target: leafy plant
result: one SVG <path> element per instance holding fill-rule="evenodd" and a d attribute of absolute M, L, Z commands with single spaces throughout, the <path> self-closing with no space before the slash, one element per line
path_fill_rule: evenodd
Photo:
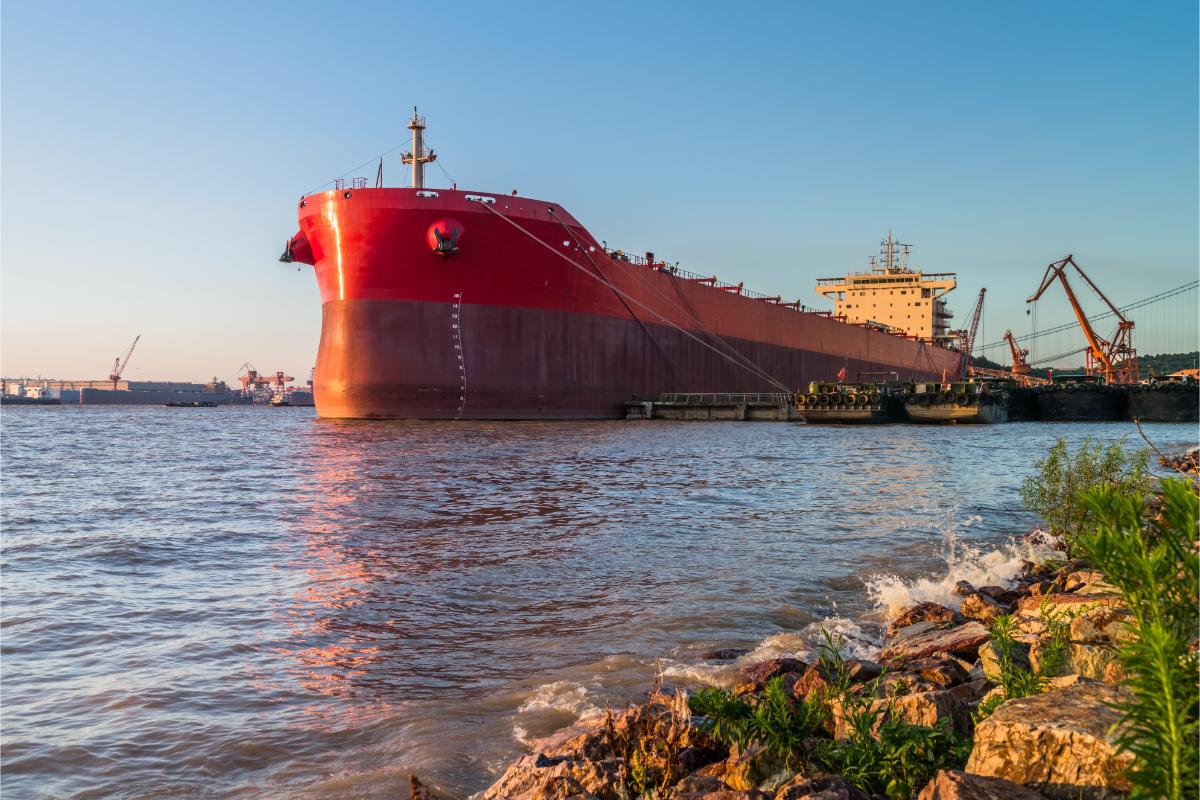
<path fill-rule="evenodd" d="M 801 754 L 804 740 L 819 731 L 824 716 L 818 706 L 791 697 L 785 688 L 782 678 L 777 677 L 767 681 L 761 693 L 747 700 L 713 687 L 699 690 L 689 701 L 691 712 L 704 718 L 698 722 L 700 729 L 722 743 L 744 748 L 751 743 L 759 744 L 773 754 L 790 763 L 795 763 Z"/>
<path fill-rule="evenodd" d="M 1046 690 L 1050 678 L 1058 673 L 1065 662 L 1070 640 L 1070 614 L 1052 609 L 1048 603 L 1048 595 L 1043 599 L 1039 609 L 1039 616 L 1045 628 L 1036 671 L 1026 660 L 1015 657 L 1019 644 L 1016 639 L 1017 623 L 1010 614 L 999 615 L 993 622 L 990 642 L 997 654 L 1000 692 L 981 703 L 974 713 L 975 723 L 985 720 L 999 705 L 1008 700 L 1040 694 Z"/>
<path fill-rule="evenodd" d="M 1046 458 L 1036 462 L 1035 472 L 1025 480 L 1020 489 L 1021 498 L 1026 507 L 1040 515 L 1048 524 L 1051 532 L 1061 537 L 1068 556 L 1073 555 L 1074 542 L 1081 531 L 1088 527 L 1093 513 L 1083 499 L 1086 493 L 1100 486 L 1113 486 L 1123 493 L 1143 493 L 1149 489 L 1148 451 L 1126 452 L 1123 440 L 1106 446 L 1090 437 L 1085 439 L 1074 454 L 1070 453 L 1066 440 L 1061 437 L 1052 448 Z"/>
<path fill-rule="evenodd" d="M 826 632 L 826 643 L 822 645 L 820 657 L 823 668 L 834 678 L 835 701 L 849 735 L 843 740 L 822 739 L 814 742 L 809 765 L 839 774 L 850 784 L 867 793 L 882 793 L 891 798 L 908 798 L 935 776 L 939 769 L 956 769 L 965 765 L 971 746 L 970 741 L 954 732 L 946 719 L 939 719 L 934 727 L 917 726 L 894 719 L 892 703 L 878 699 L 878 689 L 882 684 L 883 674 L 857 692 L 852 690 L 850 676 L 840 652 L 840 640 L 835 641 Z"/>
<path fill-rule="evenodd" d="M 1121 593 L 1131 613 L 1134 638 L 1120 645 L 1119 654 L 1133 698 L 1116 704 L 1125 721 L 1118 733 L 1119 746 L 1136 756 L 1130 774 L 1134 798 L 1163 797 L 1173 799 L 1197 796 L 1200 786 L 1197 760 L 1200 696 L 1197 674 L 1200 663 L 1193 641 L 1200 626 L 1197 592 L 1200 575 L 1197 529 L 1197 496 L 1186 480 L 1163 479 L 1159 512 L 1149 519 L 1143 494 L 1118 487 L 1100 487 L 1083 498 L 1096 525 L 1076 541 L 1079 550 Z"/>

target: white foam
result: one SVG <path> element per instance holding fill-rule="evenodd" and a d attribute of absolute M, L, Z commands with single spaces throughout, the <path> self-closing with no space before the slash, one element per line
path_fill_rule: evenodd
<path fill-rule="evenodd" d="M 555 681 L 537 687 L 531 695 L 522 702 L 518 709 L 518 713 L 537 711 L 556 711 L 581 715 L 586 711 L 596 709 L 588 700 L 588 689 L 584 685 L 569 681 Z"/>
<path fill-rule="evenodd" d="M 907 580 L 895 575 L 880 575 L 869 578 L 864 583 L 879 615 L 891 620 L 906 608 L 921 602 L 933 602 L 957 610 L 962 598 L 953 591 L 958 581 L 965 581 L 977 587 L 991 585 L 1010 587 L 1020 573 L 1022 561 L 1037 561 L 1060 555 L 1054 546 L 1054 540 L 1047 537 L 1030 536 L 1026 539 L 1012 540 L 998 550 L 983 552 L 980 548 L 961 543 L 953 526 L 947 526 L 943 556 L 944 565 L 940 575 Z M 980 518 L 972 516 L 963 525 L 968 526 Z"/>

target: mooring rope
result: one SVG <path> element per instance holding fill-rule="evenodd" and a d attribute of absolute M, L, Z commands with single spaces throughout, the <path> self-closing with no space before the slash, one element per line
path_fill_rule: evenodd
<path fill-rule="evenodd" d="M 760 374 L 755 370 L 735 360 L 652 308 L 633 297 L 602 277 L 591 272 L 553 246 L 543 240 L 487 203 L 479 204 L 584 274 L 593 279 L 605 284 L 615 293 L 652 315 L 697 343 L 738 366 L 749 371 L 757 377 L 763 378 L 784 392 L 789 394 L 794 390 L 768 375 Z"/>

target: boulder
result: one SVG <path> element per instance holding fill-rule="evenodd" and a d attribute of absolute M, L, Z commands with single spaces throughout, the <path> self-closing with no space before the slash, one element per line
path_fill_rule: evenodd
<path fill-rule="evenodd" d="M 1056 591 L 1042 596 L 1028 596 L 1021 599 L 1017 607 L 1017 614 L 1026 617 L 1039 617 L 1044 602 L 1047 613 L 1079 616 L 1091 609 L 1103 606 L 1123 606 L 1123 600 L 1119 594 L 1070 594 Z"/>
<path fill-rule="evenodd" d="M 970 582 L 963 580 L 956 581 L 955 587 L 952 589 L 952 593 L 959 596 L 966 596 L 977 591 L 975 587 Z"/>
<path fill-rule="evenodd" d="M 872 681 L 884 673 L 886 668 L 882 665 L 876 662 L 864 659 L 848 659 L 844 661 L 844 666 L 851 681 L 857 683 L 863 683 Z"/>
<path fill-rule="evenodd" d="M 961 665 L 960 660 L 944 654 L 936 654 L 932 656 L 914 660 L 905 664 L 904 668 L 906 672 L 914 673 L 927 680 L 941 687 L 946 688 L 968 681 L 968 670 Z"/>
<path fill-rule="evenodd" d="M 949 719 L 952 728 L 963 735 L 967 735 L 972 731 L 972 722 L 970 708 L 951 691 L 943 690 L 900 696 L 891 699 L 891 717 L 911 724 L 926 727 L 933 727 L 941 717 Z"/>
<path fill-rule="evenodd" d="M 1105 576 L 1100 572 L 1093 569 L 1086 569 L 1072 572 L 1067 575 L 1063 582 L 1064 591 L 1069 592 L 1073 592 L 1087 585 L 1092 584 L 1105 582 Z"/>
<path fill-rule="evenodd" d="M 944 687 L 914 672 L 904 671 L 894 671 L 884 676 L 877 687 L 877 695 L 884 697 L 889 697 L 935 691 L 939 691 Z"/>
<path fill-rule="evenodd" d="M 969 709 L 974 710 L 992 687 L 991 681 L 981 678 L 964 683 L 947 690 L 952 695 L 965 704 Z"/>
<path fill-rule="evenodd" d="M 1074 673 L 1093 680 L 1109 683 L 1119 683 L 1124 676 L 1124 672 L 1120 665 L 1118 651 L 1112 645 L 1071 642 L 1067 658 L 1067 667 L 1070 673 Z"/>
<path fill-rule="evenodd" d="M 906 609 L 888 625 L 888 634 L 894 634 L 900 632 L 904 628 L 923 622 L 938 624 L 951 624 L 961 622 L 962 618 L 958 613 L 951 609 L 936 603 L 928 602 L 923 602 Z"/>
<path fill-rule="evenodd" d="M 976 620 L 990 627 L 997 617 L 1010 611 L 1010 607 L 1002 604 L 982 592 L 975 592 L 965 596 L 960 605 L 960 612 L 965 618 Z"/>
<path fill-rule="evenodd" d="M 1086 643 L 1116 645 L 1133 639 L 1135 635 L 1132 629 L 1133 616 L 1127 609 L 1108 606 L 1103 606 L 1085 611 L 1070 622 L 1070 636 L 1072 641 Z"/>
<path fill-rule="evenodd" d="M 1132 761 L 1131 753 L 1118 753 L 1112 730 L 1120 720 L 1120 715 L 1108 705 L 1123 698 L 1121 690 L 1104 684 L 1078 683 L 1035 696 L 1011 700 L 1002 704 L 976 728 L 973 749 L 966 767 L 966 772 L 1001 778 L 1038 789 L 1044 795 L 1055 800 L 1099 800 L 1119 796 L 1131 788 L 1123 773 Z"/>
<path fill-rule="evenodd" d="M 806 663 L 798 659 L 789 657 L 778 657 L 755 663 L 744 668 L 740 673 L 740 682 L 760 686 L 772 678 L 789 673 L 803 673 L 809 667 Z"/>
<path fill-rule="evenodd" d="M 539 753 L 525 756 L 513 763 L 499 779 L 482 794 L 482 800 L 617 800 L 617 792 L 624 766 L 623 759 L 592 761 L 563 757 L 551 758 Z"/>
<path fill-rule="evenodd" d="M 797 774 L 793 779 L 778 789 L 774 796 L 774 800 L 866 800 L 867 796 L 847 783 L 840 776 L 824 774 L 809 776 Z"/>
<path fill-rule="evenodd" d="M 728 788 L 743 791 L 759 788 L 763 784 L 773 784 L 772 789 L 785 782 L 792 773 L 786 772 L 787 766 L 782 759 L 773 755 L 761 746 L 752 745 L 743 750 L 735 747 L 730 753 L 722 779 Z"/>
<path fill-rule="evenodd" d="M 704 660 L 734 660 L 750 653 L 750 649 L 740 648 L 723 648 L 702 652 L 699 657 Z"/>
<path fill-rule="evenodd" d="M 726 789 L 710 792 L 691 792 L 675 795 L 676 800 L 771 800 L 772 795 L 758 790 L 742 791 Z"/>
<path fill-rule="evenodd" d="M 1035 790 L 999 778 L 976 775 L 956 770 L 940 770 L 937 775 L 917 796 L 917 800 L 1043 800 L 1043 796 Z"/>
<path fill-rule="evenodd" d="M 797 699 L 808 700 L 817 694 L 831 689 L 835 682 L 833 676 L 829 675 L 820 663 L 810 666 L 793 686 L 793 694 Z"/>
<path fill-rule="evenodd" d="M 702 794 L 720 791 L 726 788 L 722 781 L 713 777 L 696 773 L 687 776 L 677 783 L 673 790 L 673 795 L 688 794 Z"/>
<path fill-rule="evenodd" d="M 988 585 L 978 588 L 979 593 L 983 594 L 1001 604 L 1012 608 L 1020 598 L 1024 596 L 1024 592 L 993 585 Z"/>
<path fill-rule="evenodd" d="M 984 676 L 991 681 L 996 683 L 1000 682 L 1000 664 L 999 653 L 993 641 L 988 641 L 979 647 L 978 655 Z M 1015 642 L 1009 658 L 1020 668 L 1028 669 L 1031 665 L 1029 657 L 1030 645 L 1020 642 Z"/>
<path fill-rule="evenodd" d="M 880 653 L 879 660 L 883 663 L 901 663 L 943 652 L 971 660 L 976 657 L 979 646 L 989 638 L 989 630 L 977 621 L 971 621 L 964 624 L 942 629 L 927 629 L 915 634 L 898 637 Z"/>

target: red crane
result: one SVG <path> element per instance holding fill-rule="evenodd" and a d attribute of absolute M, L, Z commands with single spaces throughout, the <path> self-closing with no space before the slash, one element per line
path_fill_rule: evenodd
<path fill-rule="evenodd" d="M 1026 360 L 1029 354 L 1029 350 L 1020 348 L 1011 330 L 1006 330 L 1003 338 L 1009 346 L 1012 358 L 1012 364 L 1011 371 L 1014 376 L 1026 376 L 1030 374 L 1031 368 Z"/>
<path fill-rule="evenodd" d="M 1049 265 L 1037 291 L 1026 302 L 1036 302 L 1056 278 L 1060 281 L 1087 341 L 1086 374 L 1102 374 L 1106 383 L 1128 384 L 1137 382 L 1139 378 L 1139 367 L 1136 352 L 1132 345 L 1132 331 L 1135 325 L 1121 313 L 1077 264 L 1070 253 L 1066 258 Z M 1067 265 L 1073 267 L 1082 279 L 1110 309 L 1118 321 L 1117 329 L 1110 341 L 1103 339 L 1095 331 L 1079 303 L 1067 277 L 1066 271 Z"/>
<path fill-rule="evenodd" d="M 124 355 L 124 357 L 117 357 L 114 361 L 113 365 L 107 379 L 113 383 L 113 389 L 115 390 L 123 372 L 128 365 L 131 356 L 140 338 L 140 333 L 135 338 Z"/>

